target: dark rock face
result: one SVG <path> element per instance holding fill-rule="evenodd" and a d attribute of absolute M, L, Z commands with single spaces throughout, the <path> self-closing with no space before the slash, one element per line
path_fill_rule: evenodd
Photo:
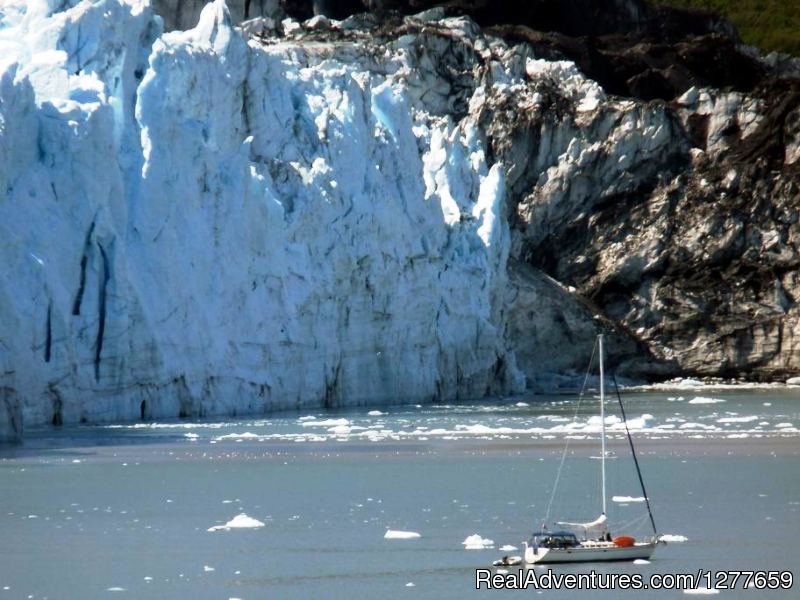
<path fill-rule="evenodd" d="M 800 113 L 800 79 L 772 79 L 749 96 L 728 92 L 710 92 L 701 100 L 691 93 L 666 108 L 679 122 L 670 134 L 679 150 L 673 157 L 664 156 L 655 175 L 643 178 L 637 188 L 597 201 L 590 212 L 580 205 L 545 223 L 535 193 L 519 203 L 521 252 L 525 260 L 566 284 L 576 287 L 582 296 L 603 308 L 605 315 L 635 334 L 661 359 L 675 360 L 682 373 L 772 379 L 795 374 L 800 366 L 800 312 L 798 308 L 800 252 L 800 163 L 797 144 Z M 713 114 L 703 114 L 713 105 Z"/>

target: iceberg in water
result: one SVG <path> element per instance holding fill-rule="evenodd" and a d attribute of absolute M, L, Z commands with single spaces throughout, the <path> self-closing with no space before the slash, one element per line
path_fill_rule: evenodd
<path fill-rule="evenodd" d="M 260 528 L 265 526 L 265 523 L 250 517 L 244 513 L 241 513 L 223 525 L 211 526 L 207 531 L 211 532 L 234 529 Z"/>
<path fill-rule="evenodd" d="M 390 529 L 385 532 L 384 539 L 416 539 L 421 537 L 420 533 L 411 531 L 393 530 Z"/>
<path fill-rule="evenodd" d="M 676 543 L 685 542 L 689 540 L 686 536 L 674 534 L 663 534 L 658 537 L 659 541 L 670 543 Z"/>
<path fill-rule="evenodd" d="M 462 543 L 465 547 L 466 550 L 480 550 L 494 547 L 494 541 L 488 538 L 484 538 L 478 534 L 474 534 L 467 537 Z"/>
<path fill-rule="evenodd" d="M 687 402 L 690 404 L 713 404 L 722 403 L 726 400 L 716 398 L 697 396 L 699 397 L 695 397 Z"/>

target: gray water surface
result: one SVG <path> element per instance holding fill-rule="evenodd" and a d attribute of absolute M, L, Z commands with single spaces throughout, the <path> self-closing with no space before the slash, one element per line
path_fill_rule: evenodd
<path fill-rule="evenodd" d="M 474 590 L 475 570 L 506 553 L 498 548 L 507 543 L 517 546 L 544 517 L 567 439 L 569 444 L 549 519 L 596 518 L 600 506 L 596 406 L 590 398 L 576 411 L 576 401 L 561 398 L 540 398 L 464 405 L 382 408 L 377 415 L 366 409 L 274 415 L 266 418 L 62 428 L 30 432 L 24 447 L 0 449 L 0 598 L 450 598 L 493 593 Z M 791 389 L 630 393 L 625 400 L 660 533 L 686 536 L 689 541 L 660 546 L 651 563 L 560 567 L 562 572 L 692 572 L 703 569 L 776 570 L 798 568 L 794 550 L 800 531 L 800 403 Z M 610 418 L 609 495 L 640 495 L 621 426 Z M 637 537 L 649 533 L 642 503 L 609 503 L 612 527 L 627 521 Z M 785 591 L 725 590 L 717 598 L 800 597 L 798 590 Z M 208 531 L 242 513 L 265 524 L 261 528 Z M 680 591 L 591 593 L 603 597 L 687 597 Z M 465 551 L 462 541 L 474 533 L 495 541 L 495 548 Z M 419 540 L 385 540 L 388 528 L 420 532 Z M 574 597 L 575 592 L 547 592 L 548 598 Z"/>

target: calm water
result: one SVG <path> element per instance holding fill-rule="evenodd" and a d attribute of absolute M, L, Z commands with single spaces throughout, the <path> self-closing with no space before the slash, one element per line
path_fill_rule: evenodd
<path fill-rule="evenodd" d="M 596 407 L 588 400 L 577 412 L 574 400 L 540 399 L 493 404 L 385 408 L 382 415 L 364 410 L 274 415 L 268 419 L 165 423 L 118 427 L 80 427 L 31 432 L 23 448 L 0 449 L 0 598 L 451 598 L 490 593 L 474 591 L 474 570 L 503 555 L 502 544 L 519 544 L 544 515 L 566 439 L 571 442 L 551 518 L 592 520 L 599 510 Z M 797 390 L 685 391 L 629 394 L 626 403 L 660 532 L 686 536 L 689 541 L 661 546 L 650 565 L 594 566 L 605 571 L 673 573 L 706 569 L 775 570 L 797 568 L 796 541 L 800 536 L 800 403 Z M 613 416 L 608 423 L 617 440 L 610 442 L 609 495 L 639 496 L 626 447 Z M 642 518 L 643 505 L 611 503 L 610 517 L 616 523 Z M 265 523 L 262 528 L 207 531 L 242 513 Z M 724 591 L 717 598 L 800 597 L 799 587 L 790 592 Z M 495 549 L 465 551 L 461 541 L 475 533 L 495 541 Z M 603 597 L 689 597 L 673 591 L 594 593 Z M 384 540 L 387 528 L 420 532 L 420 540 Z M 566 592 L 546 592 L 551 598 L 575 597 Z M 590 566 L 571 566 L 561 571 L 585 572 Z"/>

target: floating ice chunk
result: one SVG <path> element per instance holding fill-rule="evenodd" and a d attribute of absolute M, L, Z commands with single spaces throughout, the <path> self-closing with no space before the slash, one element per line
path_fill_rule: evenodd
<path fill-rule="evenodd" d="M 422 537 L 418 532 L 398 530 L 390 530 L 385 531 L 384 539 L 416 539 Z"/>
<path fill-rule="evenodd" d="M 387 414 L 378 410 L 372 410 L 367 413 L 370 416 L 382 416 Z"/>
<path fill-rule="evenodd" d="M 331 433 L 338 435 L 348 435 L 351 431 L 351 427 L 347 425 L 337 425 L 339 426 L 332 427 L 327 430 L 330 434 Z"/>
<path fill-rule="evenodd" d="M 788 422 L 783 422 L 775 425 L 775 427 L 780 429 L 793 427 L 793 424 Z"/>
<path fill-rule="evenodd" d="M 521 407 L 519 408 L 525 407 L 529 407 L 529 404 L 525 402 L 518 402 L 514 405 L 517 407 Z"/>
<path fill-rule="evenodd" d="M 144 581 L 149 582 L 153 581 L 153 577 L 151 576 L 144 576 Z"/>
<path fill-rule="evenodd" d="M 298 421 L 303 422 L 314 420 L 316 419 L 316 417 L 311 415 L 309 415 L 307 416 L 300 417 L 299 416 Z"/>
<path fill-rule="evenodd" d="M 466 550 L 480 550 L 494 547 L 494 541 L 490 539 L 481 537 L 479 534 L 474 534 L 468 537 L 461 543 L 464 545 Z"/>
<path fill-rule="evenodd" d="M 215 568 L 205 564 L 203 568 L 204 572 L 214 572 L 215 570 Z"/>
<path fill-rule="evenodd" d="M 217 437 L 216 440 L 220 441 L 228 439 L 255 439 L 260 437 L 259 435 L 254 433 L 248 432 L 242 433 L 233 433 L 220 436 Z"/>
<path fill-rule="evenodd" d="M 635 559 L 633 562 L 633 564 L 641 565 L 650 564 L 650 561 L 645 559 Z"/>
<path fill-rule="evenodd" d="M 646 498 L 642 497 L 622 496 L 613 496 L 612 499 L 613 502 L 621 503 L 644 502 Z"/>
<path fill-rule="evenodd" d="M 405 584 L 405 587 L 415 587 L 415 584 L 413 582 L 409 582 Z"/>
<path fill-rule="evenodd" d="M 755 416 L 747 416 L 745 417 L 726 417 L 718 419 L 717 420 L 718 423 L 746 423 L 756 421 L 761 417 Z"/>
<path fill-rule="evenodd" d="M 80 459 L 73 459 L 72 462 L 74 464 L 78 464 L 82 462 Z"/>
<path fill-rule="evenodd" d="M 689 539 L 685 536 L 677 534 L 663 534 L 659 537 L 659 541 L 670 543 L 676 543 L 685 542 Z"/>
<path fill-rule="evenodd" d="M 341 418 L 343 419 L 337 419 L 313 420 L 303 421 L 302 424 L 303 427 L 329 427 L 346 426 L 350 425 L 350 421 L 347 419 Z"/>
<path fill-rule="evenodd" d="M 501 547 L 500 546 L 500 551 L 507 552 L 515 551 L 519 549 L 515 546 L 506 544 Z"/>
<path fill-rule="evenodd" d="M 264 527 L 265 523 L 252 518 L 242 512 L 224 525 L 211 526 L 207 531 L 211 532 L 224 530 L 244 528 L 257 528 Z"/>
<path fill-rule="evenodd" d="M 688 378 L 686 379 L 682 379 L 678 381 L 676 387 L 681 388 L 687 388 L 702 387 L 704 386 L 703 382 L 693 379 Z"/>
<path fill-rule="evenodd" d="M 724 401 L 726 400 L 715 398 L 698 396 L 694 398 L 687 403 L 692 404 L 714 404 L 726 402 Z"/>
<path fill-rule="evenodd" d="M 115 586 L 113 587 L 111 587 L 107 588 L 107 591 L 112 592 L 122 592 L 126 591 L 126 588 Z"/>

